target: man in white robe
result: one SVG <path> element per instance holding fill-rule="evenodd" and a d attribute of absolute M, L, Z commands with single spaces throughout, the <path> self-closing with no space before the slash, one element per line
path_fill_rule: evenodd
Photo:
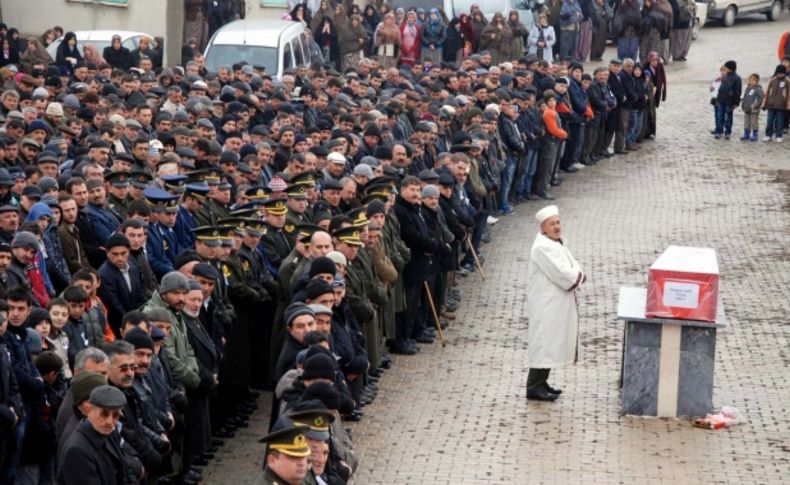
<path fill-rule="evenodd" d="M 539 210 L 535 217 L 540 225 L 540 233 L 536 236 L 531 251 L 527 274 L 527 288 L 529 328 L 528 335 L 528 351 L 529 371 L 527 383 L 527 400 L 555 401 L 562 391 L 550 386 L 547 381 L 551 368 L 564 367 L 577 362 L 579 346 L 579 319 L 576 292 L 587 278 L 563 241 L 558 208 L 553 205 Z"/>

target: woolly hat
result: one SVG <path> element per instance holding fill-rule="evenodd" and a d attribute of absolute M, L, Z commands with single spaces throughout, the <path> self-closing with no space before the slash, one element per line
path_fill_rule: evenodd
<path fill-rule="evenodd" d="M 130 242 L 127 237 L 122 234 L 115 233 L 108 238 L 104 246 L 108 251 L 113 248 L 118 246 L 122 246 L 128 249 L 132 248 L 131 247 Z"/>
<path fill-rule="evenodd" d="M 38 251 L 40 248 L 39 243 L 35 235 L 28 231 L 21 231 L 16 234 L 14 238 L 11 245 L 12 249 L 19 248 L 27 248 L 32 249 Z"/>
<path fill-rule="evenodd" d="M 307 358 L 304 364 L 304 371 L 302 375 L 303 379 L 311 380 L 314 379 L 323 379 L 334 380 L 336 371 L 335 364 L 330 356 L 323 354 L 316 354 Z"/>
<path fill-rule="evenodd" d="M 434 185 L 425 185 L 422 190 L 421 195 L 423 198 L 428 197 L 438 197 L 440 194 L 438 188 Z"/>
<path fill-rule="evenodd" d="M 290 326 L 294 319 L 300 316 L 305 315 L 309 315 L 315 317 L 313 312 L 306 303 L 299 302 L 295 302 L 288 306 L 284 311 L 284 320 L 287 326 Z"/>
<path fill-rule="evenodd" d="M 173 271 L 168 273 L 162 278 L 159 293 L 163 294 L 174 291 L 189 291 L 188 278 L 183 274 L 177 271 Z"/>
<path fill-rule="evenodd" d="M 72 395 L 74 405 L 77 406 L 88 400 L 91 393 L 95 388 L 107 384 L 107 378 L 100 373 L 88 371 L 84 371 L 74 376 L 71 382 L 70 391 Z"/>
<path fill-rule="evenodd" d="M 385 204 L 379 200 L 372 200 L 367 206 L 366 211 L 366 215 L 369 219 L 373 215 L 377 214 L 381 214 L 385 213 Z"/>
<path fill-rule="evenodd" d="M 305 290 L 305 297 L 310 300 L 312 300 L 322 295 L 329 293 L 334 293 L 330 285 L 324 281 L 320 279 L 312 279 L 308 284 Z M 333 268 L 334 270 L 334 264 L 332 264 Z M 310 311 L 312 315 L 312 308 Z"/>
<path fill-rule="evenodd" d="M 325 256 L 323 256 L 314 259 L 311 263 L 309 271 L 309 277 L 312 278 L 319 274 L 329 274 L 334 275 L 336 271 L 335 264 L 331 259 Z"/>
<path fill-rule="evenodd" d="M 153 351 L 154 349 L 154 343 L 151 337 L 143 330 L 136 327 L 129 330 L 124 336 L 124 340 L 134 346 L 135 350 L 145 348 L 149 349 Z"/>

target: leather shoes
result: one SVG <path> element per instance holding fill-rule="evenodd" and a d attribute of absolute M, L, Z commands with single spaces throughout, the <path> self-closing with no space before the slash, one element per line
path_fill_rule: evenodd
<path fill-rule="evenodd" d="M 208 460 L 203 457 L 193 457 L 191 460 L 191 464 L 193 468 L 196 467 L 204 467 L 208 465 Z"/>
<path fill-rule="evenodd" d="M 417 352 L 416 348 L 406 344 L 398 342 L 400 343 L 393 343 L 390 347 L 390 353 L 401 355 L 415 355 Z"/>
<path fill-rule="evenodd" d="M 217 448 L 224 445 L 224 440 L 220 439 L 213 439 L 212 442 L 212 448 Z"/>
<path fill-rule="evenodd" d="M 542 193 L 544 194 L 540 194 L 539 197 L 544 200 L 554 200 L 554 197 L 550 195 L 547 193 Z"/>
<path fill-rule="evenodd" d="M 559 395 L 550 393 L 544 386 L 540 386 L 540 387 L 533 389 L 527 391 L 527 400 L 548 401 L 553 401 L 557 399 Z"/>
<path fill-rule="evenodd" d="M 213 432 L 213 436 L 217 437 L 218 438 L 233 438 L 236 434 L 226 426 L 214 431 Z"/>
<path fill-rule="evenodd" d="M 579 169 L 572 166 L 570 167 L 560 169 L 564 172 L 569 173 L 574 173 L 579 171 Z"/>
<path fill-rule="evenodd" d="M 562 393 L 562 390 L 558 388 L 554 388 L 552 387 L 547 383 L 544 384 L 544 385 L 547 391 L 552 394 L 559 395 Z"/>

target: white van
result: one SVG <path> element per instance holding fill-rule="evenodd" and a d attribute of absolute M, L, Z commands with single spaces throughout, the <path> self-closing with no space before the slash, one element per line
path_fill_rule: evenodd
<path fill-rule="evenodd" d="M 267 74 L 281 78 L 285 69 L 310 64 L 310 56 L 306 41 L 304 26 L 299 22 L 276 19 L 250 19 L 234 21 L 223 26 L 210 39 L 205 50 L 205 57 L 207 68 L 213 71 L 223 66 L 229 66 L 234 63 L 245 61 L 251 65 L 264 68 Z"/>

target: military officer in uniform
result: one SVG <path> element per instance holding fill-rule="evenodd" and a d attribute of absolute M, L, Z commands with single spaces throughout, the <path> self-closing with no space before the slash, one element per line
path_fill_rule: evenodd
<path fill-rule="evenodd" d="M 299 485 L 303 483 L 307 474 L 308 466 L 307 458 L 310 454 L 310 449 L 304 433 L 310 430 L 309 426 L 294 426 L 274 431 L 258 441 L 268 444 L 265 459 L 265 468 L 259 477 L 255 480 L 254 485 Z"/>
<path fill-rule="evenodd" d="M 307 198 L 308 208 L 304 213 L 310 218 L 312 218 L 312 208 L 318 200 L 319 196 L 319 192 L 317 189 L 316 172 L 303 172 L 303 173 L 293 176 L 290 181 L 292 185 L 299 186 L 303 186 L 305 190 L 306 200 Z"/>
<path fill-rule="evenodd" d="M 153 178 L 150 174 L 140 171 L 132 171 L 130 175 L 130 184 L 127 196 L 127 200 L 136 200 L 144 198 L 143 191 L 151 185 Z"/>
<path fill-rule="evenodd" d="M 122 221 L 126 219 L 128 207 L 130 200 L 128 195 L 131 177 L 131 173 L 122 171 L 112 172 L 105 175 L 105 180 L 108 184 L 107 207 L 114 214 Z"/>
<path fill-rule="evenodd" d="M 219 218 L 227 216 L 226 210 L 220 210 L 220 204 L 215 200 L 219 195 L 219 187 L 222 182 L 219 173 L 215 170 L 208 169 L 191 173 L 194 181 L 203 181 L 209 188 L 206 201 L 203 206 L 195 215 L 196 220 L 199 226 L 214 226 Z"/>
<path fill-rule="evenodd" d="M 182 197 L 174 230 L 177 239 L 181 248 L 191 248 L 195 246 L 194 229 L 198 227 L 198 223 L 195 216 L 202 208 L 209 190 L 208 186 L 204 183 L 190 183 L 185 185 L 185 190 Z"/>
<path fill-rule="evenodd" d="M 261 239 L 261 244 L 267 258 L 275 268 L 279 268 L 280 265 L 292 250 L 292 245 L 284 231 L 287 210 L 286 201 L 281 199 L 270 199 L 263 203 L 265 210 L 265 214 L 266 230 Z"/>
<path fill-rule="evenodd" d="M 296 229 L 298 225 L 310 222 L 306 214 L 306 211 L 308 207 L 307 198 L 305 191 L 305 186 L 301 185 L 291 185 L 285 191 L 288 197 L 286 202 L 287 206 L 286 220 L 284 230 L 293 245 L 298 236 Z"/>
<path fill-rule="evenodd" d="M 178 203 L 179 197 L 156 187 L 150 187 L 144 191 L 144 195 L 152 210 L 149 226 L 146 249 L 152 269 L 158 278 L 174 270 L 175 257 L 180 251 L 177 240 L 173 231 L 178 211 Z"/>

